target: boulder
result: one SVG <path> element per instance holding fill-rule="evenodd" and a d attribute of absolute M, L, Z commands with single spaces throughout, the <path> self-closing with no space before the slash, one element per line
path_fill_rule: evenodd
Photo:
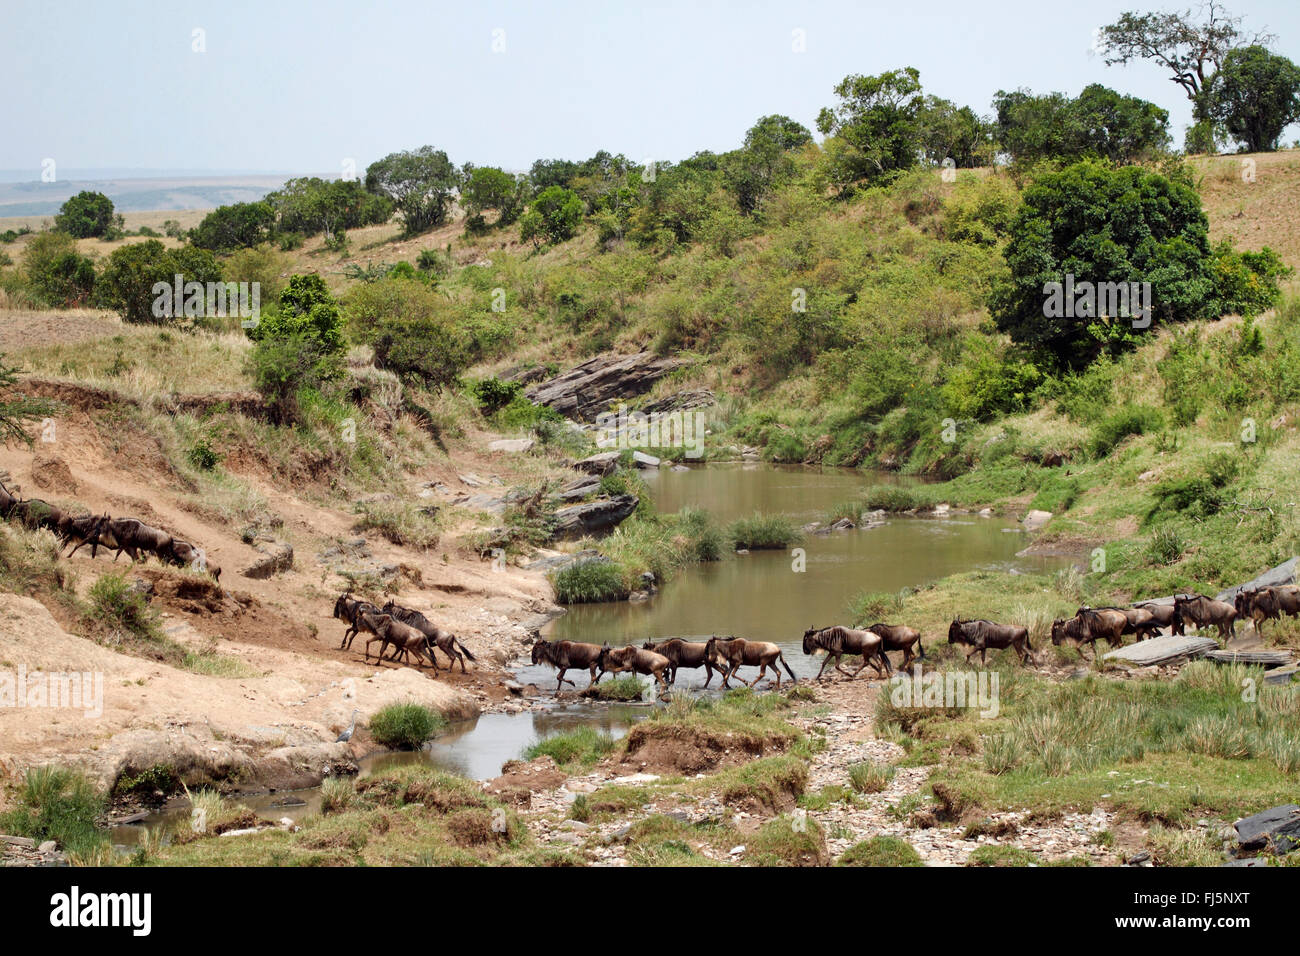
<path fill-rule="evenodd" d="M 646 469 L 657 469 L 661 463 L 661 459 L 657 457 L 649 455 L 639 451 L 633 451 L 633 462 L 636 467 Z"/>
<path fill-rule="evenodd" d="M 1047 523 L 1053 516 L 1051 512 L 1036 509 L 1028 512 L 1022 520 L 1027 529 L 1036 529 L 1041 527 Z"/>
<path fill-rule="evenodd" d="M 501 439 L 490 441 L 487 448 L 491 451 L 500 451 L 518 453 L 528 452 L 535 446 L 535 440 L 530 438 L 520 438 L 518 439 Z"/>
<path fill-rule="evenodd" d="M 1234 825 L 1239 848 L 1246 851 L 1265 850 L 1281 855 L 1300 847 L 1300 806 L 1293 804 L 1277 806 L 1237 821 Z"/>
<path fill-rule="evenodd" d="M 708 407 L 715 405 L 717 401 L 715 394 L 708 388 L 702 389 L 680 391 L 650 402 L 643 406 L 641 410 L 648 414 L 660 413 Z"/>
<path fill-rule="evenodd" d="M 268 546 L 259 546 L 257 550 L 264 551 L 264 557 L 260 558 L 242 572 L 243 576 L 254 579 L 267 579 L 274 575 L 292 569 L 294 562 L 294 551 L 292 545 L 283 541 L 276 541 Z"/>
<path fill-rule="evenodd" d="M 535 403 L 545 405 L 565 416 L 589 422 L 608 409 L 611 402 L 644 394 L 661 378 L 685 364 L 680 360 L 670 357 L 660 357 L 649 351 L 634 354 L 602 353 L 546 381 L 526 388 L 525 395 Z"/>
<path fill-rule="evenodd" d="M 596 475 L 605 475 L 611 473 L 618 464 L 619 452 L 601 452 L 576 462 L 573 467 L 577 470 Z"/>
<path fill-rule="evenodd" d="M 618 525 L 635 511 L 639 501 L 635 495 L 622 494 L 612 497 L 599 499 L 559 509 L 555 515 L 555 529 L 554 536 L 558 538 L 577 537 L 604 532 Z"/>
<path fill-rule="evenodd" d="M 598 491 L 600 487 L 600 477 L 596 475 L 585 475 L 567 483 L 556 492 L 555 497 L 561 501 L 566 503 L 578 501 Z"/>

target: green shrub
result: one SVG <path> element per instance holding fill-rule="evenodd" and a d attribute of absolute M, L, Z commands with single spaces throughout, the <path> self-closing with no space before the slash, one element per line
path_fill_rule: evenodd
<path fill-rule="evenodd" d="M 121 628 L 138 637 L 153 639 L 161 639 L 157 615 L 141 592 L 134 589 L 123 574 L 111 572 L 100 576 L 90 588 L 88 594 L 91 610 L 97 620 L 111 628 Z"/>
<path fill-rule="evenodd" d="M 69 235 L 61 232 L 43 232 L 32 238 L 22 253 L 23 275 L 27 291 L 41 304 L 53 307 L 76 307 L 85 305 L 91 298 L 96 282 L 94 266 L 90 259 L 77 253 L 75 240 Z"/>
<path fill-rule="evenodd" d="M 623 600 L 631 593 L 624 581 L 623 573 L 619 567 L 608 560 L 596 558 L 575 562 L 550 574 L 549 579 L 555 591 L 557 603 L 565 604 L 588 603 Z"/>
<path fill-rule="evenodd" d="M 888 836 L 876 836 L 860 842 L 849 848 L 837 861 L 837 866 L 888 867 L 916 867 L 925 865 L 915 848 L 904 839 Z"/>
<path fill-rule="evenodd" d="M 891 765 L 881 763 L 874 761 L 865 761 L 853 764 L 849 768 L 849 777 L 852 788 L 861 793 L 878 793 L 886 789 L 895 775 L 895 768 Z"/>
<path fill-rule="evenodd" d="M 84 854 L 96 851 L 107 842 L 106 834 L 94 825 L 105 808 L 105 799 L 87 778 L 74 771 L 48 766 L 29 769 L 18 792 L 15 807 L 0 816 L 0 830 L 42 842 L 54 839 L 70 853 Z"/>
<path fill-rule="evenodd" d="M 798 541 L 803 536 L 788 517 L 781 515 L 766 515 L 756 514 L 750 517 L 738 519 L 730 524 L 727 530 L 728 537 L 734 542 L 735 548 L 751 550 L 766 549 L 784 549 Z"/>
<path fill-rule="evenodd" d="M 428 740 L 445 727 L 446 721 L 441 714 L 426 706 L 413 703 L 388 704 L 375 713 L 369 722 L 369 731 L 374 740 L 383 746 L 395 749 L 419 749 Z"/>
<path fill-rule="evenodd" d="M 489 378 L 470 383 L 470 392 L 484 415 L 492 415 L 513 402 L 522 395 L 523 387 L 519 382 L 508 382 L 495 378 Z"/>
<path fill-rule="evenodd" d="M 560 766 L 576 765 L 591 766 L 614 749 L 616 742 L 612 737 L 589 726 L 585 726 L 576 730 L 545 737 L 528 746 L 523 753 L 524 760 L 533 760 L 540 756 L 549 756 Z"/>
<path fill-rule="evenodd" d="M 1148 406 L 1130 405 L 1119 409 L 1102 420 L 1092 429 L 1087 445 L 1088 453 L 1094 458 L 1100 459 L 1108 456 L 1121 441 L 1130 436 L 1147 434 L 1158 430 L 1164 426 L 1164 418 L 1159 410 Z"/>

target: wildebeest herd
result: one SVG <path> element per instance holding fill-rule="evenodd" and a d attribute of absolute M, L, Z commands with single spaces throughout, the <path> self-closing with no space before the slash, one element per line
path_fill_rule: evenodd
<path fill-rule="evenodd" d="M 390 600 L 382 608 L 372 603 L 352 596 L 350 592 L 344 592 L 335 603 L 333 617 L 348 622 L 339 649 L 350 648 L 354 638 L 362 629 L 372 636 L 366 639 L 365 658 L 368 663 L 370 645 L 377 641 L 380 645 L 376 658 L 379 662 L 389 645 L 394 648 L 390 660 L 410 663 L 410 655 L 414 654 L 417 666 L 421 667 L 426 659 L 437 673 L 439 669 L 435 648 L 447 655 L 449 671 L 459 660 L 463 673 L 467 673 L 465 660 L 476 661 L 475 657 L 453 633 L 434 624 L 421 612 L 401 606 Z"/>
<path fill-rule="evenodd" d="M 792 680 L 797 680 L 776 643 L 717 637 L 695 642 L 676 638 L 620 648 L 583 642 L 537 640 L 532 647 L 532 663 L 557 668 L 557 689 L 576 682 L 563 676 L 570 669 L 588 670 L 592 686 L 606 673 L 631 672 L 652 676 L 662 688 L 674 685 L 679 668 L 703 668 L 707 674 L 703 687 L 707 689 L 715 671 L 722 676 L 721 686 L 726 688 L 740 666 L 757 666 L 760 672 L 750 681 L 736 679 L 752 687 L 772 668 L 775 686 L 782 684 L 778 664 L 784 668 Z M 1073 618 L 1053 620 L 1050 632 L 1053 645 L 1089 646 L 1096 657 L 1096 640 L 1103 639 L 1112 647 L 1122 646 L 1125 635 L 1133 634 L 1139 641 L 1158 636 L 1163 628 L 1182 636 L 1188 623 L 1198 629 L 1216 628 L 1224 641 L 1235 636 L 1235 621 L 1250 619 L 1258 632 L 1264 620 L 1279 620 L 1281 615 L 1300 616 L 1300 585 L 1286 585 L 1240 590 L 1232 604 L 1199 594 L 1178 594 L 1172 602 L 1144 601 L 1125 607 L 1080 607 Z M 806 629 L 801 645 L 805 655 L 824 650 L 826 656 L 816 678 L 821 681 L 828 665 L 854 679 L 869 665 L 880 678 L 894 673 L 887 651 L 902 651 L 902 668 L 926 656 L 919 631 L 905 625 L 879 623 L 863 629 L 835 626 Z M 967 663 L 978 653 L 982 665 L 987 663 L 987 650 L 1012 649 L 1026 666 L 1034 659 L 1028 627 L 960 618 L 950 623 L 947 643 L 965 646 Z M 842 666 L 843 657 L 862 657 L 862 663 L 852 673 Z"/>
<path fill-rule="evenodd" d="M 135 518 L 115 518 L 107 514 L 76 515 L 38 498 L 22 499 L 0 484 L 0 516 L 6 519 L 16 519 L 29 529 L 46 528 L 61 541 L 61 547 L 71 546 L 68 557 L 84 546 L 90 545 L 92 559 L 100 548 L 114 552 L 113 561 L 125 551 L 133 563 L 152 554 L 165 564 L 206 572 L 219 582 L 221 567 L 208 559 L 202 548 L 162 530 L 147 525 Z"/>

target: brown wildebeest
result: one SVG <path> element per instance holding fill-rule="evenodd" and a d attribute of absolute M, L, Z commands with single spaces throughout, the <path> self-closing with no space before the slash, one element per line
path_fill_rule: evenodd
<path fill-rule="evenodd" d="M 611 672 L 633 671 L 635 673 L 652 675 L 657 683 L 666 690 L 668 686 L 664 672 L 672 666 L 669 658 L 662 654 L 632 645 L 614 649 L 607 646 L 602 647 L 598 660 L 601 667 Z"/>
<path fill-rule="evenodd" d="M 332 616 L 338 619 L 347 621 L 350 625 L 346 629 L 339 645 L 340 649 L 349 648 L 362 625 L 359 614 L 363 611 L 367 611 L 374 615 L 378 615 L 382 613 L 379 607 L 369 602 L 351 596 L 350 592 L 346 592 L 337 599 Z"/>
<path fill-rule="evenodd" d="M 160 560 L 165 560 L 162 556 L 169 550 L 172 540 L 172 535 L 147 525 L 135 518 L 111 518 L 107 527 L 118 546 L 113 561 L 125 550 L 132 562 L 138 561 L 140 551 L 149 552 L 159 556 Z"/>
<path fill-rule="evenodd" d="M 665 641 L 659 642 L 647 641 L 642 645 L 643 649 L 656 652 L 668 658 L 670 665 L 668 680 L 669 685 L 674 685 L 679 667 L 694 668 L 704 667 L 706 671 L 706 680 L 703 686 L 707 689 L 711 681 L 715 669 L 707 651 L 707 644 L 703 642 L 688 642 L 676 637 Z"/>
<path fill-rule="evenodd" d="M 14 508 L 21 499 L 11 492 L 0 482 L 0 517 L 7 519 Z"/>
<path fill-rule="evenodd" d="M 454 669 L 455 661 L 460 661 L 463 673 L 467 673 L 465 659 L 472 661 L 477 660 L 466 646 L 451 632 L 435 625 L 424 616 L 421 612 L 400 606 L 390 600 L 382 607 L 382 613 L 389 614 L 401 621 L 424 632 L 429 639 L 429 655 L 434 661 L 435 671 L 437 667 L 434 646 L 443 651 L 449 658 L 449 669 Z"/>
<path fill-rule="evenodd" d="M 581 642 L 536 640 L 533 645 L 531 660 L 534 665 L 545 663 L 557 668 L 557 692 L 565 682 L 564 673 L 571 668 L 586 668 L 592 676 L 588 686 L 593 685 L 606 671 L 600 660 L 602 646 Z M 576 681 L 569 680 L 568 682 L 576 686 Z"/>
<path fill-rule="evenodd" d="M 203 550 L 184 540 L 173 538 L 170 544 L 159 553 L 160 560 L 181 567 L 189 567 L 194 570 L 209 573 L 215 581 L 219 581 L 221 570 L 221 566 L 209 560 Z"/>
<path fill-rule="evenodd" d="M 1134 607 L 1150 611 L 1157 626 L 1170 628 L 1171 634 L 1178 635 L 1184 635 L 1183 622 L 1174 604 L 1163 604 L 1151 602 L 1138 602 Z"/>
<path fill-rule="evenodd" d="M 903 652 L 903 658 L 900 667 L 905 669 L 914 658 L 925 659 L 924 647 L 920 642 L 921 634 L 918 630 L 904 625 L 893 625 L 882 623 L 870 625 L 867 630 L 879 635 L 884 639 L 883 651 L 889 651 L 894 650 Z M 915 643 L 920 654 L 914 654 L 912 648 Z"/>
<path fill-rule="evenodd" d="M 786 662 L 778 645 L 772 642 L 750 641 L 740 638 L 720 639 L 714 635 L 706 643 L 706 652 L 712 660 L 725 662 L 727 668 L 723 672 L 723 687 L 729 687 L 729 680 L 740 666 L 760 666 L 760 673 L 750 682 L 742 682 L 751 687 L 764 677 L 768 666 L 772 668 L 777 688 L 782 684 L 777 664 L 784 666 L 792 681 L 797 683 L 797 678 Z"/>
<path fill-rule="evenodd" d="M 72 557 L 79 549 L 87 544 L 92 545 L 92 558 L 96 556 L 98 547 L 103 546 L 107 549 L 116 548 L 116 543 L 109 529 L 110 516 L 108 514 L 98 515 L 74 516 L 64 513 L 58 524 L 58 533 L 64 545 L 74 544 L 66 557 Z"/>
<path fill-rule="evenodd" d="M 1126 623 L 1122 633 L 1127 634 L 1132 633 L 1140 641 L 1159 636 L 1160 623 L 1149 609 L 1138 607 L 1127 607 L 1123 608 L 1103 608 L 1097 610 L 1115 610 L 1125 615 Z"/>
<path fill-rule="evenodd" d="M 419 663 L 427 658 L 426 651 L 427 638 L 423 632 L 386 614 L 377 614 L 365 609 L 358 611 L 358 620 L 374 635 L 366 641 L 365 658 L 368 663 L 369 647 L 376 639 L 381 642 L 376 661 L 382 661 L 384 651 L 388 644 L 392 644 L 398 649 L 392 659 L 396 660 L 399 654 L 404 660 L 409 661 L 409 654 L 415 653 L 418 666 L 423 666 Z"/>
<path fill-rule="evenodd" d="M 1261 629 L 1263 621 L 1271 619 L 1280 621 L 1282 613 L 1292 616 L 1300 615 L 1300 588 L 1292 585 L 1267 587 L 1239 591 L 1235 598 L 1234 607 L 1238 619 L 1250 618 L 1256 632 L 1262 634 Z"/>
<path fill-rule="evenodd" d="M 62 519 L 64 514 L 61 509 L 41 499 L 19 499 L 14 504 L 11 510 L 11 514 L 16 515 L 25 526 L 30 529 L 45 528 L 57 534 L 59 523 Z"/>
<path fill-rule="evenodd" d="M 877 632 L 836 626 L 823 628 L 808 628 L 803 634 L 802 651 L 809 656 L 820 649 L 825 651 L 826 655 L 816 679 L 820 681 L 827 666 L 833 661 L 835 669 L 854 679 L 870 663 L 881 678 L 892 673 L 889 660 L 885 654 L 885 638 Z M 859 668 L 851 674 L 841 665 L 841 658 L 845 655 L 861 654 L 863 661 Z"/>
<path fill-rule="evenodd" d="M 1235 636 L 1235 621 L 1237 613 L 1233 605 L 1210 598 L 1204 595 L 1176 595 L 1175 606 L 1184 621 L 1192 623 L 1199 629 L 1209 626 L 1216 626 L 1225 642 Z"/>
<path fill-rule="evenodd" d="M 1081 608 L 1075 617 L 1067 620 L 1060 619 L 1054 620 L 1051 629 L 1052 644 L 1058 646 L 1068 641 L 1080 650 L 1080 654 L 1083 658 L 1082 646 L 1088 644 L 1092 646 L 1093 658 L 1097 657 L 1096 643 L 1097 639 L 1105 639 L 1111 647 L 1122 646 L 1122 635 L 1128 618 L 1116 609 L 1099 609 Z"/>
<path fill-rule="evenodd" d="M 984 620 L 963 621 L 959 619 L 951 622 L 947 643 L 962 643 L 972 648 L 965 657 L 968 663 L 976 652 L 980 652 L 982 665 L 986 663 L 986 649 L 1004 649 L 1009 647 L 1015 650 L 1020 657 L 1022 665 L 1029 663 L 1032 648 L 1026 626 L 1004 625 Z"/>

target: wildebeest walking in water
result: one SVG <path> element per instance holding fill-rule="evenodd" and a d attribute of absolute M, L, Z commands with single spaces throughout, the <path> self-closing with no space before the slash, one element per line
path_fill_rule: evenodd
<path fill-rule="evenodd" d="M 436 656 L 433 649 L 435 646 L 446 654 L 449 660 L 449 669 L 453 669 L 457 660 L 461 663 L 463 673 L 467 673 L 465 659 L 476 661 L 475 657 L 454 634 L 433 624 L 421 612 L 400 606 L 391 600 L 382 607 L 382 613 L 391 615 L 401 621 L 422 631 L 429 639 L 429 653 L 434 662 L 434 667 L 437 671 Z"/>
<path fill-rule="evenodd" d="M 670 660 L 663 654 L 630 645 L 615 649 L 606 646 L 602 647 L 598 660 L 600 667 L 612 673 L 630 671 L 635 673 L 652 675 L 657 683 L 666 690 L 668 685 L 664 674 L 671 666 Z"/>
<path fill-rule="evenodd" d="M 715 670 L 713 662 L 708 653 L 706 642 L 689 642 L 679 638 L 673 638 L 666 641 L 656 642 L 647 640 L 642 646 L 643 649 L 661 654 L 670 661 L 668 680 L 669 685 L 675 684 L 678 669 L 682 667 L 691 668 L 705 667 L 706 673 L 706 680 L 703 687 L 708 688 Z M 726 673 L 723 669 L 718 673 Z"/>
<path fill-rule="evenodd" d="M 1199 629 L 1211 626 L 1217 627 L 1224 642 L 1236 636 L 1234 623 L 1237 615 L 1236 609 L 1233 605 L 1198 594 L 1196 595 L 1176 595 L 1175 606 L 1179 614 L 1185 622 L 1190 622 Z"/>
<path fill-rule="evenodd" d="M 834 668 L 850 678 L 856 678 L 870 662 L 880 678 L 892 673 L 889 660 L 884 652 L 885 638 L 876 632 L 837 626 L 819 628 L 810 627 L 803 633 L 802 649 L 805 654 L 811 655 L 820 649 L 827 652 L 816 679 L 820 681 L 828 664 L 834 663 Z M 841 660 L 844 655 L 862 655 L 862 664 L 851 674 L 843 668 Z"/>
<path fill-rule="evenodd" d="M 998 649 L 1013 648 L 1020 657 L 1022 664 L 1029 664 L 1032 649 L 1026 626 L 1004 625 L 984 620 L 965 621 L 955 620 L 950 623 L 948 643 L 960 643 L 971 647 L 966 656 L 968 664 L 976 652 L 980 653 L 982 665 L 986 663 L 986 649 Z"/>
<path fill-rule="evenodd" d="M 781 685 L 780 671 L 776 668 L 778 663 L 785 668 L 792 681 L 797 682 L 797 678 L 786 662 L 778 645 L 771 642 L 750 641 L 740 638 L 721 639 L 715 636 L 706 641 L 706 651 L 711 658 L 725 663 L 722 687 L 728 687 L 730 678 L 740 666 L 758 666 L 760 671 L 753 681 L 747 682 L 740 678 L 741 682 L 751 687 L 764 677 L 768 666 L 772 668 L 777 688 Z"/>
<path fill-rule="evenodd" d="M 566 681 L 563 675 L 569 668 L 584 668 L 589 670 L 591 677 L 588 687 L 592 685 L 606 672 L 600 661 L 602 646 L 581 642 L 536 640 L 533 645 L 531 659 L 532 665 L 548 664 L 557 668 L 557 691 Z M 567 682 L 576 687 L 576 681 L 568 680 Z"/>

